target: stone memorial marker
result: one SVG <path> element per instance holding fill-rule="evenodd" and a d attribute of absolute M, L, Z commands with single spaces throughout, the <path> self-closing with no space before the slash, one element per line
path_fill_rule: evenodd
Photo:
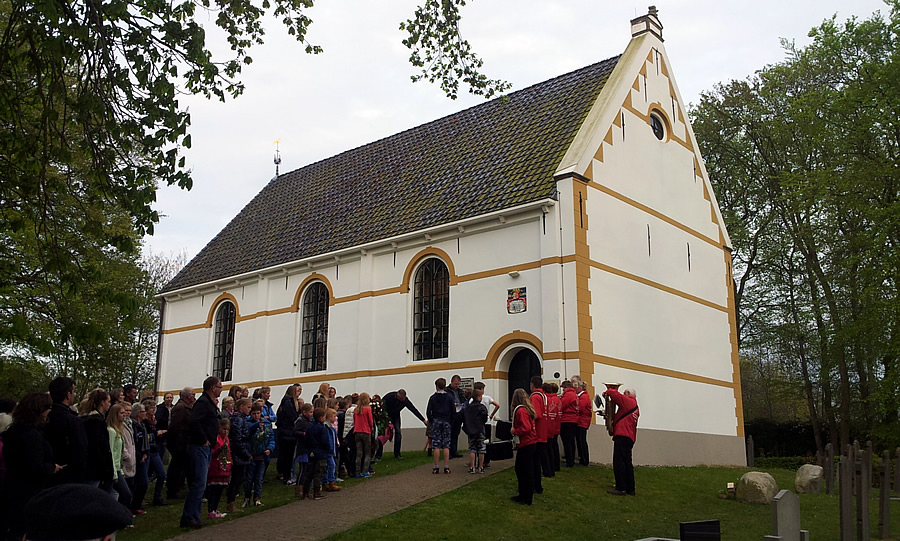
<path fill-rule="evenodd" d="M 788 490 L 780 490 L 773 500 L 772 507 L 773 535 L 765 536 L 765 541 L 809 541 L 809 532 L 805 530 L 800 530 L 800 513 L 799 500 L 795 494 Z"/>

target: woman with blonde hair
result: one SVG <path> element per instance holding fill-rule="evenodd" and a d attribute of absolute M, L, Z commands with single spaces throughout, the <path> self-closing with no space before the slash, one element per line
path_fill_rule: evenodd
<path fill-rule="evenodd" d="M 126 482 L 123 467 L 123 456 L 125 452 L 125 433 L 128 429 L 125 425 L 125 420 L 130 414 L 132 405 L 120 402 L 111 407 L 107 415 L 107 427 L 114 471 L 112 492 L 114 497 L 130 510 L 132 495 Z"/>
<path fill-rule="evenodd" d="M 519 388 L 514 391 L 511 405 L 513 412 L 513 421 L 512 434 L 519 438 L 516 455 L 515 470 L 518 482 L 518 494 L 510 499 L 516 503 L 526 505 L 531 505 L 533 500 L 533 493 L 543 493 L 542 487 L 535 482 L 540 483 L 540 466 L 535 457 L 537 438 L 535 426 L 535 412 L 529 398 L 524 389 Z"/>
<path fill-rule="evenodd" d="M 356 478 L 370 477 L 369 469 L 372 450 L 372 434 L 374 426 L 374 421 L 369 394 L 364 392 L 359 395 L 357 406 L 353 414 L 353 418 L 354 422 L 353 426 L 356 451 Z"/>
<path fill-rule="evenodd" d="M 326 381 L 319 386 L 317 393 L 313 396 L 313 402 L 319 398 L 323 398 L 327 399 L 331 397 L 329 395 L 329 391 L 330 385 Z"/>

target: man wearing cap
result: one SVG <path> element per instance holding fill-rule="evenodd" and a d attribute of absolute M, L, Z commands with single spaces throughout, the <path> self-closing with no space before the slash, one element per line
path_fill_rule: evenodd
<path fill-rule="evenodd" d="M 218 432 L 219 413 L 217 406 L 218 398 L 222 390 L 221 380 L 214 376 L 210 376 L 203 382 L 203 393 L 195 403 L 191 412 L 190 423 L 190 431 L 187 448 L 190 465 L 190 472 L 189 491 L 185 501 L 180 526 L 195 529 L 202 527 L 200 519 L 203 495 L 206 488 L 208 472 L 212 449 L 215 445 Z"/>

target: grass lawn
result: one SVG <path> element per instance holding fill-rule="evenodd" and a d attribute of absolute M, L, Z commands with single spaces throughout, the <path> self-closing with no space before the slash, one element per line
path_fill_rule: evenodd
<path fill-rule="evenodd" d="M 152 493 L 155 483 L 151 483 L 145 503 L 146 514 L 135 518 L 134 527 L 119 532 L 117 538 L 121 541 L 156 541 L 168 539 L 187 531 L 178 527 L 184 504 L 184 498 L 169 500 L 169 506 L 159 507 L 151 507 Z M 287 486 L 275 479 L 277 475 L 274 462 L 268 469 L 261 497 L 264 506 L 244 508 L 241 513 L 229 514 L 224 518 L 213 521 L 206 519 L 207 505 L 203 503 L 201 516 L 205 526 L 236 519 L 296 501 L 293 486 Z M 405 460 L 396 460 L 390 452 L 386 452 L 382 460 L 375 465 L 376 475 L 380 477 L 431 462 L 431 457 L 427 457 L 424 452 L 404 453 Z M 346 488 L 366 480 L 360 479 L 348 479 L 341 485 Z M 218 510 L 225 512 L 225 494 Z M 238 505 L 243 501 L 239 494 Z"/>
<path fill-rule="evenodd" d="M 565 469 L 554 478 L 544 481 L 544 494 L 536 497 L 533 507 L 521 506 L 508 501 L 516 492 L 515 473 L 510 469 L 391 515 L 361 524 L 348 531 L 332 536 L 329 540 L 365 540 L 398 539 L 398 532 L 427 532 L 428 539 L 465 540 L 475 538 L 487 540 L 515 540 L 559 537 L 632 540 L 655 536 L 679 538 L 679 522 L 716 519 L 721 521 L 722 539 L 759 541 L 771 533 L 771 511 L 769 506 L 746 504 L 718 498 L 718 493 L 730 482 L 735 482 L 749 469 L 720 467 L 679 467 L 640 468 L 636 470 L 637 497 L 616 497 L 605 494 L 614 481 L 610 467 L 592 466 L 588 468 Z M 811 540 L 839 540 L 838 496 L 799 495 L 802 527 L 810 531 Z M 780 488 L 793 489 L 795 471 L 773 469 L 767 471 L 774 476 Z M 893 539 L 900 538 L 900 504 L 894 502 L 891 515 Z M 872 539 L 877 539 L 878 527 L 877 497 L 870 503 Z"/>

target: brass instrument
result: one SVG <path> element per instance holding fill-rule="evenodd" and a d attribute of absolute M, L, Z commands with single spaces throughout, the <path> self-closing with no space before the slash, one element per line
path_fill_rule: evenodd
<path fill-rule="evenodd" d="M 605 410 L 604 414 L 606 427 L 609 435 L 613 437 L 614 430 L 614 426 L 613 424 L 617 407 L 615 403 L 611 400 L 608 394 L 605 398 Z M 622 383 L 604 383 L 608 391 L 610 389 L 618 390 Z"/>

